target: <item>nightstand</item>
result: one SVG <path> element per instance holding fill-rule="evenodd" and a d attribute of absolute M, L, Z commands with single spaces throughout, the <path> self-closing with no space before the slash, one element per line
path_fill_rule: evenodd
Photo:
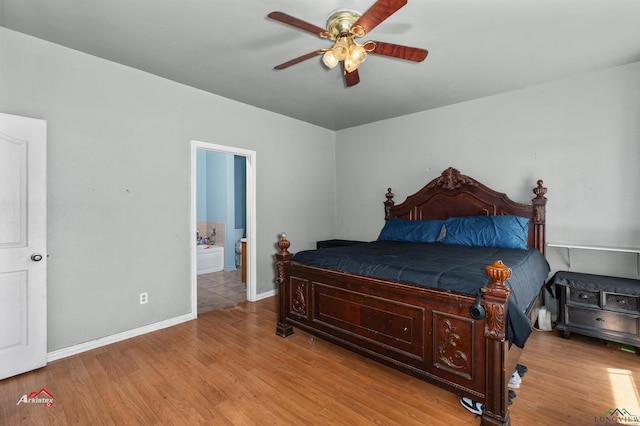
<path fill-rule="evenodd" d="M 629 345 L 640 347 L 640 280 L 612 277 L 561 271 L 555 274 L 553 281 L 559 301 L 558 323 L 556 327 L 564 338 L 569 338 L 572 332 Z"/>

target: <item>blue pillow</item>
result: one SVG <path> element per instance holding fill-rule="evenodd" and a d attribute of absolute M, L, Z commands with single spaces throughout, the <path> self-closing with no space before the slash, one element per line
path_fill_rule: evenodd
<path fill-rule="evenodd" d="M 392 241 L 421 242 L 430 243 L 438 241 L 445 220 L 422 220 L 392 219 L 386 221 L 384 226 L 378 238 L 378 241 Z"/>
<path fill-rule="evenodd" d="M 527 249 L 528 225 L 529 219 L 521 217 L 501 215 L 502 216 L 483 216 L 455 217 L 447 219 L 444 224 L 446 231 L 445 237 L 440 242 L 447 244 L 469 246 L 506 248 Z"/>

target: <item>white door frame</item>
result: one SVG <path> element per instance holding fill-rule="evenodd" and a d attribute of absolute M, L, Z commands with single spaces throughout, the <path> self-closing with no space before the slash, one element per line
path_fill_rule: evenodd
<path fill-rule="evenodd" d="M 196 156 L 197 150 L 204 150 L 242 156 L 246 158 L 246 228 L 247 242 L 246 246 L 247 252 L 247 285 L 246 296 L 248 301 L 253 302 L 257 301 L 256 276 L 256 173 L 256 155 L 255 151 L 193 140 L 191 140 L 191 207 L 190 230 L 196 230 Z M 195 244 L 191 244 L 191 264 L 192 314 L 197 317 L 197 282 L 196 249 Z"/>

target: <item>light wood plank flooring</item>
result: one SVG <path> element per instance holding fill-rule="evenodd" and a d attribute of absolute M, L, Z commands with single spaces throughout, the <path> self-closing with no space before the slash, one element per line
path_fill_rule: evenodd
<path fill-rule="evenodd" d="M 276 306 L 274 297 L 254 303 L 244 302 L 200 315 L 196 320 L 56 361 L 41 369 L 0 381 L 0 424 L 9 425 L 374 425 L 479 425 L 479 418 L 463 409 L 456 395 L 296 330 L 293 336 L 283 339 L 275 335 Z M 534 332 L 520 360 L 529 368 L 511 408 L 512 425 L 595 425 L 594 419 L 612 408 L 626 409 L 633 414 L 640 414 L 640 356 L 609 348 L 600 341 L 575 335 L 569 340 L 562 339 L 554 332 Z M 44 388 L 54 396 L 53 405 L 18 403 L 21 396 Z"/>

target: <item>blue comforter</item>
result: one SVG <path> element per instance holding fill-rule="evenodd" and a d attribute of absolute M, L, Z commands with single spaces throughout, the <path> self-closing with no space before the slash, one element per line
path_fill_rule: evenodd
<path fill-rule="evenodd" d="M 407 283 L 457 292 L 475 296 L 478 292 L 489 280 L 484 271 L 487 265 L 499 259 L 513 271 L 508 283 L 512 289 L 508 313 L 508 337 L 511 342 L 522 348 L 531 331 L 531 325 L 524 312 L 539 293 L 540 289 L 550 270 L 548 263 L 538 250 L 534 249 L 525 250 L 459 246 L 436 243 L 417 243 L 386 241 L 377 241 L 352 246 L 303 251 L 295 254 L 293 261 L 305 264 L 387 280 Z"/>

